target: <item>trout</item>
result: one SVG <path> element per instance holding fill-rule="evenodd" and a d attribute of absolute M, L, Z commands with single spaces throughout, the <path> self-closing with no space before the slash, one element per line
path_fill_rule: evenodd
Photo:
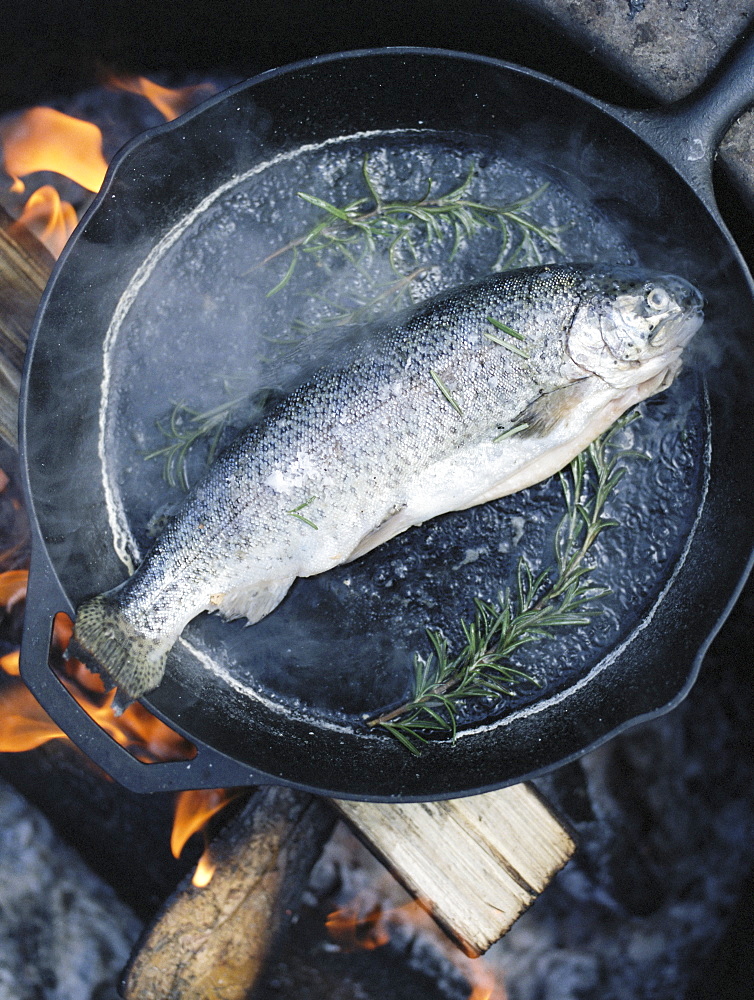
<path fill-rule="evenodd" d="M 79 606 L 70 652 L 104 675 L 127 698 L 136 698 L 160 685 L 168 653 L 188 622 L 205 610 L 255 623 L 279 605 L 295 578 L 312 576 L 359 557 L 412 526 L 449 511 L 465 509 L 529 487 L 559 471 L 631 406 L 669 386 L 679 369 L 683 349 L 702 323 L 702 295 L 683 278 L 627 266 L 567 264 L 542 266 L 497 274 L 442 294 L 375 329 L 274 404 L 226 448 L 177 509 L 133 575 L 114 589 L 86 600 Z"/>

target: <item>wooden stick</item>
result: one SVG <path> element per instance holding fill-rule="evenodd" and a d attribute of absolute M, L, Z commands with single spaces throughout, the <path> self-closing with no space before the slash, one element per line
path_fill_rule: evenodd
<path fill-rule="evenodd" d="M 288 788 L 268 787 L 257 791 L 238 816 L 212 841 L 212 857 L 219 864 L 209 885 L 200 889 L 184 883 L 171 898 L 138 947 L 125 974 L 121 990 L 124 1000 L 243 1000 L 257 980 L 272 947 L 292 914 L 296 911 L 311 868 L 320 853 L 336 819 L 324 800 Z"/>
<path fill-rule="evenodd" d="M 572 856 L 576 846 L 572 834 L 530 783 L 524 783 L 481 795 L 432 803 L 385 804 L 338 801 L 333 803 L 362 837 L 469 957 L 477 957 L 504 934 Z"/>

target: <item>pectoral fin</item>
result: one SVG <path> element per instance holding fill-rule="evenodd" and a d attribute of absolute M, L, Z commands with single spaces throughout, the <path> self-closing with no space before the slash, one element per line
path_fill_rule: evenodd
<path fill-rule="evenodd" d="M 212 596 L 207 610 L 216 611 L 227 620 L 246 617 L 250 625 L 260 620 L 272 611 L 284 598 L 295 578 L 292 577 L 267 583 L 255 583 Z"/>
<path fill-rule="evenodd" d="M 591 379 L 585 378 L 541 395 L 520 413 L 515 421 L 516 425 L 524 423 L 528 426 L 521 433 L 520 437 L 545 437 L 551 433 L 560 422 L 564 420 L 573 409 L 579 406 L 590 392 L 592 387 Z"/>

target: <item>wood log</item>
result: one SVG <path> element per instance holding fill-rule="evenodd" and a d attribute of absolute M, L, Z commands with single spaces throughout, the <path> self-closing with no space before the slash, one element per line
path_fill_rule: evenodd
<path fill-rule="evenodd" d="M 18 447 L 17 425 L 18 417 L 18 400 L 22 367 L 29 335 L 36 310 L 55 261 L 40 242 L 23 226 L 15 221 L 0 207 L 0 437 L 14 448 Z"/>
<path fill-rule="evenodd" d="M 335 814 L 322 799 L 287 788 L 269 787 L 257 791 L 242 811 L 212 842 L 211 850 L 218 867 L 209 885 L 201 889 L 182 883 L 138 947 L 124 976 L 121 995 L 128 1000 L 243 1000 L 254 985 L 277 938 L 298 906 L 308 875 L 335 823 Z"/>
<path fill-rule="evenodd" d="M 333 804 L 469 955 L 479 955 L 511 925 L 573 853 L 575 845 L 568 829 L 529 784 L 466 799 L 406 805 L 342 802 Z M 280 926 L 280 907 L 270 887 L 284 887 L 284 882 L 264 869 L 278 850 L 284 851 L 289 871 L 303 872 L 311 857 L 310 850 L 294 863 L 294 853 L 307 842 L 299 829 L 305 815 L 318 816 L 321 802 L 300 794 L 289 811 L 279 809 L 269 818 L 262 808 L 256 821 L 250 813 L 264 804 L 285 802 L 285 792 L 267 788 L 244 813 L 246 826 L 233 825 L 227 841 L 228 871 L 221 864 L 212 893 L 187 889 L 174 898 L 146 940 L 143 958 L 135 956 L 129 975 L 131 997 L 150 996 L 200 997 L 202 993 L 175 992 L 183 980 L 209 983 L 207 997 L 217 995 L 205 962 L 191 956 L 191 931 L 206 943 L 206 949 L 236 983 L 252 976 L 271 939 L 264 933 L 256 945 L 241 921 L 230 919 L 234 899 L 257 928 Z M 19 228 L 0 216 L 0 285 L 0 313 L 8 311 L 0 332 L 0 433 L 11 441 L 13 420 L 8 417 L 17 407 L 20 366 L 27 332 L 52 261 L 31 235 L 21 236 Z M 155 947 L 162 953 L 158 972 L 174 991 L 144 992 Z M 244 848 L 241 835 L 247 828 L 250 840 Z M 244 948 L 253 956 L 243 959 Z M 164 958 L 172 950 L 174 959 Z"/>
<path fill-rule="evenodd" d="M 468 956 L 478 957 L 500 938 L 542 891 L 573 854 L 576 846 L 572 833 L 530 783 L 523 783 L 494 791 L 461 799 L 425 803 L 385 804 L 340 801 L 333 803 L 359 834 Z"/>

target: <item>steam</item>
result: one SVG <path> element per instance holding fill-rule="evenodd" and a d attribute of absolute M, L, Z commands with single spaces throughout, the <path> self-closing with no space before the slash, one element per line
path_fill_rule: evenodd
<path fill-rule="evenodd" d="M 210 191 L 197 190 L 195 202 L 154 246 L 146 246 L 141 262 L 106 318 L 96 311 L 92 322 L 105 325 L 66 359 L 71 386 L 94 375 L 102 381 L 94 421 L 93 469 L 78 470 L 79 484 L 92 474 L 107 499 L 107 525 L 96 524 L 102 535 L 100 550 L 91 554 L 79 535 L 55 548 L 56 566 L 91 573 L 104 548 L 111 552 L 105 573 L 129 572 L 143 555 L 154 513 L 180 498 L 162 482 L 159 463 L 142 458 L 161 441 L 154 424 L 165 419 L 173 402 L 208 409 L 238 395 L 250 400 L 236 420 L 254 419 L 257 391 L 289 388 L 364 333 L 333 327 L 311 336 L 293 335 L 291 317 L 316 325 L 327 310 L 326 301 L 344 302 L 364 291 L 359 278 L 345 268 L 322 276 L 313 263 L 275 297 L 267 294 L 281 276 L 274 266 L 258 267 L 259 262 L 302 230 L 317 214 L 295 194 L 302 189 L 338 204 L 364 193 L 359 171 L 366 151 L 378 184 L 398 197 L 417 197 L 417 179 L 431 175 L 441 190 L 462 179 L 471 161 L 477 162 L 474 194 L 479 200 L 500 203 L 517 198 L 549 181 L 549 188 L 531 210 L 543 224 L 562 227 L 563 259 L 644 265 L 680 274 L 703 289 L 708 301 L 708 322 L 690 351 L 686 366 L 723 371 L 742 324 L 727 288 L 736 262 L 713 256 L 695 229 L 694 199 L 677 181 L 637 171 L 636 162 L 618 145 L 612 150 L 590 129 L 559 126 L 546 117 L 509 140 L 448 137 L 419 129 L 361 132 L 294 147 L 270 159 L 262 141 L 271 124 L 260 115 L 257 134 L 226 139 L 237 164 L 247 163 Z M 378 601 L 404 587 L 407 608 L 402 637 L 369 632 L 369 650 L 387 667 L 364 681 L 363 693 L 352 696 L 348 711 L 373 697 L 375 676 L 383 680 L 410 659 L 411 642 L 421 642 L 423 625 L 447 602 L 450 616 L 466 612 L 462 597 L 497 589 L 501 573 L 482 513 L 463 534 L 462 550 L 487 553 L 457 570 L 462 578 L 450 601 L 438 600 L 408 539 L 399 541 L 408 554 L 400 559 L 394 550 L 374 556 L 387 568 L 370 570 L 352 587 L 347 572 L 292 595 L 304 611 L 330 600 L 333 622 L 347 602 Z M 261 641 L 266 660 L 235 674 L 234 692 L 253 701 L 297 703 L 299 716 L 340 718 L 340 686 L 312 680 L 307 664 L 286 683 L 275 679 L 274 650 L 290 645 L 290 622 L 282 616 L 277 633 L 268 622 Z M 484 275 L 492 264 L 494 246 L 462 245 L 449 268 L 440 247 L 412 289 L 416 300 Z M 216 663 L 222 683 L 230 685 L 226 642 L 238 663 L 254 662 L 252 631 L 224 625 L 199 623 L 200 640 L 189 640 L 205 673 Z M 82 508 L 73 500 L 67 463 L 55 475 L 40 444 L 42 472 L 35 475 L 46 491 L 48 535 L 64 538 Z M 395 277 L 386 259 L 369 259 L 369 277 L 380 285 Z M 105 277 L 122 265 L 121 248 L 98 249 Z M 149 227 L 147 199 L 128 210 L 128 225 Z M 343 644 L 365 648 L 366 626 Z M 521 543 L 534 546 L 544 533 L 529 532 Z M 672 396 L 673 406 L 684 408 L 683 391 Z M 93 341 L 101 352 L 93 364 L 89 347 Z M 332 650 L 332 635 L 315 641 Z M 182 168 L 177 160 L 162 165 L 166 171 Z M 414 575 L 413 590 L 401 583 Z M 695 392 L 694 379 L 681 384 Z M 557 257 L 544 247 L 545 260 Z M 658 225 L 646 223 L 652 212 Z"/>

